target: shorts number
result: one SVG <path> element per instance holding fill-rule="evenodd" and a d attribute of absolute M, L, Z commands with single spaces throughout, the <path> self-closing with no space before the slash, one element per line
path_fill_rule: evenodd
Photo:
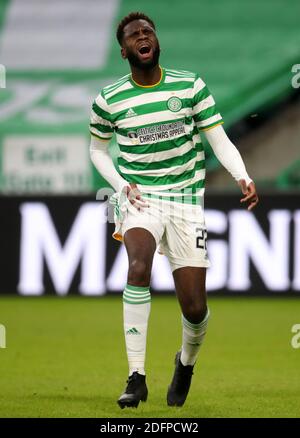
<path fill-rule="evenodd" d="M 196 228 L 196 233 L 200 232 L 198 233 L 201 234 L 197 236 L 196 239 L 196 248 L 199 248 L 207 250 L 207 231 L 201 228 Z"/>

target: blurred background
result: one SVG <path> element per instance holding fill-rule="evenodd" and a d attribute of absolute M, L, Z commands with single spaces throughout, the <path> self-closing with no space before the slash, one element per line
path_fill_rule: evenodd
<path fill-rule="evenodd" d="M 298 19 L 300 8 L 298 0 L 210 1 L 189 0 L 185 8 L 180 0 L 144 2 L 132 0 L 0 0 L 0 61 L 1 67 L 0 112 L 0 175 L 2 252 L 4 273 L 0 286 L 0 293 L 40 294 L 45 293 L 79 293 L 95 295 L 122 290 L 127 268 L 124 248 L 110 238 L 113 224 L 100 225 L 96 222 L 105 211 L 100 204 L 93 203 L 96 191 L 107 184 L 93 167 L 89 158 L 89 115 L 92 102 L 103 86 L 112 82 L 129 71 L 127 62 L 122 60 L 115 36 L 116 27 L 121 18 L 131 11 L 142 10 L 155 21 L 162 50 L 161 64 L 170 68 L 196 71 L 207 82 L 225 120 L 225 129 L 242 154 L 249 174 L 255 181 L 262 199 L 254 214 L 249 214 L 239 206 L 239 192 L 233 179 L 219 163 L 205 141 L 208 173 L 206 198 L 207 224 L 210 235 L 209 250 L 213 266 L 208 275 L 208 289 L 214 291 L 300 291 L 300 245 L 299 200 L 300 178 L 300 36 Z M 160 256 L 153 273 L 153 287 L 159 291 L 173 290 L 169 268 L 165 258 Z M 116 166 L 118 148 L 114 139 L 109 146 Z M 90 235 L 85 228 L 85 223 L 90 223 Z M 92 232 L 98 236 L 98 241 L 93 241 Z"/>

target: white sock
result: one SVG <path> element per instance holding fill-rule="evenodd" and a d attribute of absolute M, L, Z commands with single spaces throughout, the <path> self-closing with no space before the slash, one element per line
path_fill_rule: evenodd
<path fill-rule="evenodd" d="M 148 321 L 151 305 L 151 297 L 149 287 L 138 287 L 127 284 L 123 293 L 123 308 L 124 330 L 129 369 L 129 376 L 136 371 L 140 374 L 145 375 L 145 365 L 146 344 Z"/>
<path fill-rule="evenodd" d="M 189 365 L 194 365 L 196 361 L 198 354 L 200 348 L 203 342 L 205 336 L 208 323 L 209 315 L 210 315 L 208 308 L 205 318 L 199 323 L 197 324 L 190 323 L 182 314 L 183 339 L 181 353 L 181 362 L 184 366 Z"/>

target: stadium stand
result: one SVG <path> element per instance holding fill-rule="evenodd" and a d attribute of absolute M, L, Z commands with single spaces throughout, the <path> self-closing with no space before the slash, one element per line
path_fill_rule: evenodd
<path fill-rule="evenodd" d="M 2 0 L 0 6 L 0 63 L 6 67 L 7 89 L 1 89 L 0 118 L 1 175 L 0 190 L 4 192 L 89 192 L 104 182 L 92 169 L 88 155 L 88 123 L 91 101 L 102 86 L 127 73 L 127 64 L 122 61 L 114 34 L 116 25 L 121 18 L 132 10 L 142 10 L 156 21 L 162 49 L 161 64 L 169 67 L 197 71 L 207 82 L 225 119 L 225 127 L 232 130 L 242 120 L 249 120 L 271 111 L 274 106 L 295 92 L 292 83 L 292 66 L 299 63 L 300 37 L 298 19 L 300 8 L 298 0 L 255 0 L 241 4 L 239 0 L 220 2 L 189 0 L 186 8 L 182 8 L 182 0 L 166 0 L 162 2 L 103 0 L 72 0 L 54 0 L 50 1 L 28 0 Z M 218 164 L 208 149 L 208 169 L 218 169 Z M 116 145 L 112 142 L 111 149 L 114 158 L 119 153 Z M 292 182 L 296 179 L 281 176 L 278 181 Z"/>

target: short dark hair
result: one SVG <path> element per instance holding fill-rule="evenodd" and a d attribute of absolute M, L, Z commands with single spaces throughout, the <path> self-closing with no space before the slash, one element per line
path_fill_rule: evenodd
<path fill-rule="evenodd" d="M 155 30 L 155 25 L 151 18 L 144 14 L 145 13 L 137 12 L 132 12 L 126 16 L 122 19 L 118 25 L 116 35 L 118 41 L 121 46 L 124 33 L 124 29 L 126 25 L 135 20 L 143 20 L 147 21 Z"/>

